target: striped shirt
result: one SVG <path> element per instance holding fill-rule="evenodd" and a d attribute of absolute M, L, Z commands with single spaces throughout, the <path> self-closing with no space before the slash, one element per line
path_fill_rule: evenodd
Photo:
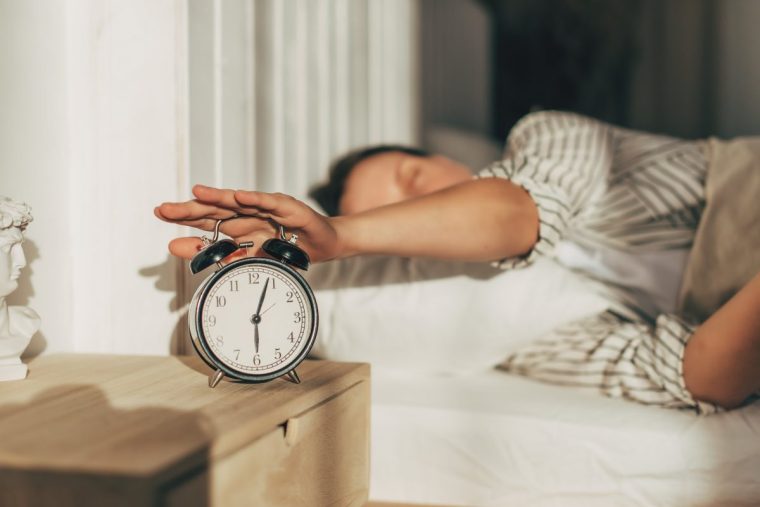
<path fill-rule="evenodd" d="M 523 268 L 542 256 L 557 256 L 557 247 L 565 242 L 576 244 L 588 251 L 618 252 L 622 256 L 645 256 L 688 248 L 692 243 L 704 204 L 704 187 L 708 164 L 702 143 L 624 129 L 572 113 L 547 111 L 528 115 L 515 126 L 508 137 L 505 158 L 482 170 L 477 176 L 506 178 L 526 189 L 535 201 L 539 215 L 539 239 L 530 253 L 523 257 L 500 260 L 497 265 L 505 269 Z M 502 365 L 507 370 L 548 382 L 600 390 L 606 395 L 625 398 L 648 404 L 693 409 L 700 413 L 714 412 L 718 407 L 694 400 L 685 387 L 681 368 L 684 348 L 694 328 L 671 313 L 661 313 L 636 298 L 636 288 L 614 283 L 608 284 L 614 300 L 607 312 L 556 330 L 540 340 L 512 354 Z"/>

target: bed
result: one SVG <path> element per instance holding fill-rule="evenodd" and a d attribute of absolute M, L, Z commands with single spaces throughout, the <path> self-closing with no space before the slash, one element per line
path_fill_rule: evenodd
<path fill-rule="evenodd" d="M 661 507 L 760 506 L 760 400 L 738 410 L 700 418 L 691 412 L 645 406 L 591 392 L 539 383 L 492 368 L 509 352 L 540 336 L 547 329 L 603 310 L 613 296 L 603 287 L 546 259 L 523 271 L 495 272 L 484 266 L 395 258 L 358 258 L 316 266 L 311 274 L 323 318 L 315 354 L 332 359 L 373 362 L 370 500 L 408 505 L 561 507 L 584 506 Z M 732 261 L 715 263 L 714 258 L 741 259 L 746 246 L 756 252 L 760 236 L 750 234 L 758 208 L 752 192 L 746 193 L 747 203 L 737 199 L 729 185 L 716 185 L 730 178 L 714 178 L 707 190 L 710 198 L 687 271 L 684 294 L 710 292 L 729 267 L 731 290 L 736 291 L 758 269 L 756 256 L 750 264 Z M 760 139 L 743 140 L 720 158 L 713 154 L 713 165 L 733 168 L 731 175 L 753 182 L 760 167 Z M 711 233 L 724 231 L 726 222 L 742 229 L 719 241 Z M 744 236 L 743 247 L 730 240 L 740 234 Z M 689 275 L 693 266 L 698 266 L 697 275 Z"/>
<path fill-rule="evenodd" d="M 494 271 L 483 265 L 457 264 L 398 258 L 356 258 L 314 266 L 309 275 L 320 303 L 321 325 L 314 355 L 337 360 L 372 362 L 371 500 L 426 505 L 469 506 L 707 506 L 760 505 L 760 402 L 733 412 L 707 417 L 607 398 L 597 393 L 539 383 L 492 368 L 499 358 L 558 324 L 600 311 L 609 300 L 602 288 L 546 259 L 526 270 Z M 525 297 L 528 286 L 541 305 Z"/>
<path fill-rule="evenodd" d="M 739 410 L 701 419 L 689 413 L 637 405 L 563 387 L 542 384 L 494 370 L 462 377 L 410 374 L 373 369 L 371 471 L 370 499 L 380 501 L 427 504 L 487 506 L 521 505 L 526 507 L 569 506 L 747 506 L 760 504 L 760 402 Z"/>

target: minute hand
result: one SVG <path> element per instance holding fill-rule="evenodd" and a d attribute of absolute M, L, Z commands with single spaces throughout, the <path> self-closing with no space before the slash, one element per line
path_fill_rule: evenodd
<path fill-rule="evenodd" d="M 269 278 L 267 278 L 266 282 L 259 300 L 255 316 L 260 317 L 260 314 L 261 310 L 266 294 L 268 287 Z"/>

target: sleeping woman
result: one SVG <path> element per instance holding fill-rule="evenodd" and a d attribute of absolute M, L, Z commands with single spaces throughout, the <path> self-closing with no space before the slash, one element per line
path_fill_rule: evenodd
<path fill-rule="evenodd" d="M 592 385 L 607 395 L 665 407 L 691 408 L 701 414 L 738 407 L 760 389 L 760 274 L 755 276 L 717 311 L 697 327 L 676 316 L 676 296 L 685 262 L 704 206 L 704 185 L 709 161 L 703 143 L 631 131 L 571 113 L 541 112 L 525 116 L 510 133 L 504 158 L 481 170 L 474 179 L 469 168 L 443 157 L 404 147 L 375 147 L 351 153 L 332 166 L 330 181 L 312 192 L 330 217 L 287 195 L 195 186 L 193 200 L 181 203 L 165 203 L 154 209 L 158 219 L 211 231 L 217 220 L 237 214 L 268 216 L 295 233 L 314 262 L 367 254 L 493 262 L 503 269 L 523 269 L 545 255 L 609 285 L 620 294 L 620 307 L 556 330 L 540 342 L 514 352 L 505 364 L 508 370 L 540 380 L 569 385 Z M 221 231 L 239 241 L 254 241 L 257 246 L 275 233 L 267 220 L 248 218 L 223 223 Z M 177 238 L 168 245 L 172 254 L 189 259 L 202 247 L 200 238 Z"/>

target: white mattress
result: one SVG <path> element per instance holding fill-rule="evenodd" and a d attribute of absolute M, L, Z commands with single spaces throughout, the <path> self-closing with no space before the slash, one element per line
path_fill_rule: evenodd
<path fill-rule="evenodd" d="M 434 377 L 384 372 L 373 369 L 371 495 L 373 500 L 452 505 L 523 506 L 647 506 L 760 505 L 760 402 L 730 413 L 701 418 L 688 413 L 634 404 L 568 388 L 542 384 L 496 371 L 465 377 Z"/>

